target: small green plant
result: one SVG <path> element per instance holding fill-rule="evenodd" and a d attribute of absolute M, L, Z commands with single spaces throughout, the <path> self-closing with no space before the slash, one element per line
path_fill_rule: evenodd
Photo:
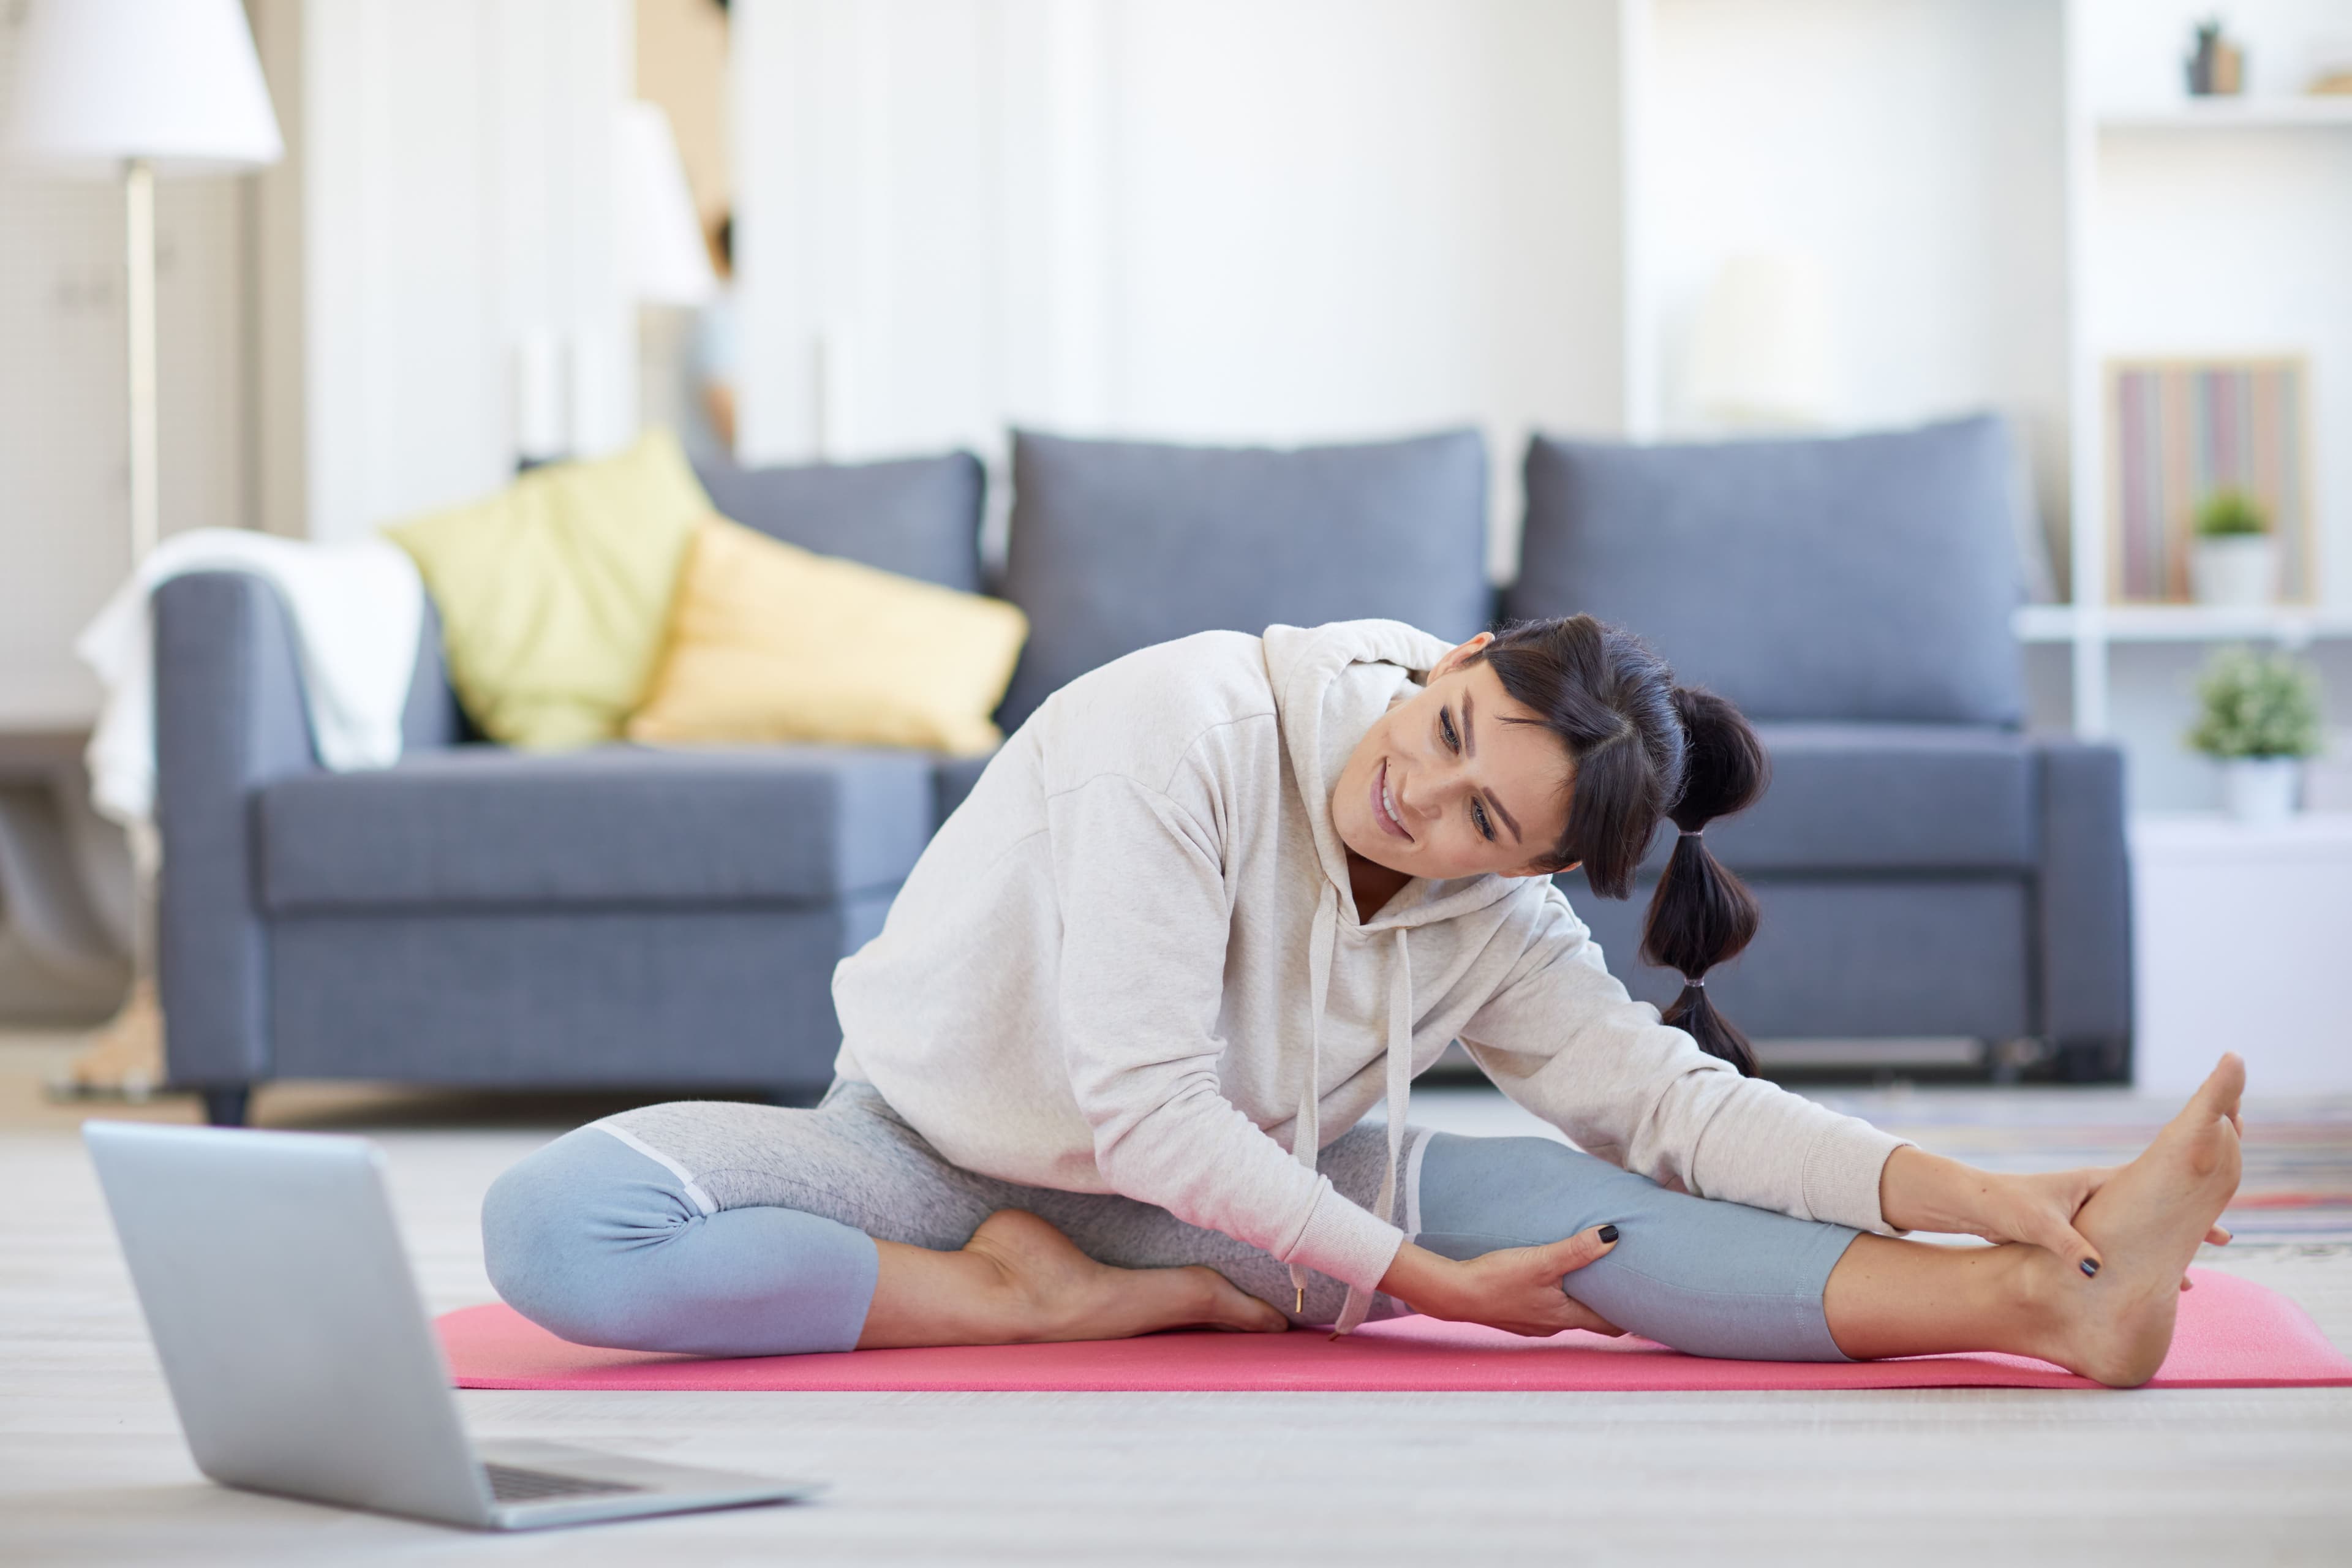
<path fill-rule="evenodd" d="M 2226 538 L 2263 535 L 2269 531 L 2269 519 L 2261 502 L 2244 490 L 2227 488 L 2210 494 L 2198 509 L 2195 524 L 2197 534 L 2202 538 Z"/>
<path fill-rule="evenodd" d="M 2199 722 L 2187 735 L 2189 745 L 2216 759 L 2310 757 L 2320 752 L 2321 693 L 2316 671 L 2285 654 L 2258 655 L 2240 647 L 2222 650 L 2212 658 L 2198 686 L 2203 710 Z"/>

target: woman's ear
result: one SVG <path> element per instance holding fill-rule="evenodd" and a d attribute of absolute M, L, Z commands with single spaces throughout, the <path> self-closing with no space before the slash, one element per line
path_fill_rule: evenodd
<path fill-rule="evenodd" d="M 1430 672 L 1432 679 L 1451 674 L 1465 667 L 1486 647 L 1496 639 L 1491 632 L 1483 632 L 1450 650 Z"/>
<path fill-rule="evenodd" d="M 1548 869 L 1538 866 L 1507 875 L 1518 878 L 1550 878 L 1567 874 L 1580 868 L 1580 859 Z"/>

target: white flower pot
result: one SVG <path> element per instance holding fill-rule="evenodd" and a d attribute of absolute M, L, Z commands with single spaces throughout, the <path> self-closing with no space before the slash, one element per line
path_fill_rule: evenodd
<path fill-rule="evenodd" d="M 2276 602 L 2279 582 L 2279 558 L 2276 542 L 2267 535 L 2237 535 L 2197 540 L 2191 554 L 2190 572 L 2193 595 L 2200 604 L 2237 607 L 2264 606 Z"/>
<path fill-rule="evenodd" d="M 2233 758 L 2222 762 L 2225 797 L 2231 816 L 2250 824 L 2277 824 L 2294 816 L 2302 761 L 2294 757 Z"/>

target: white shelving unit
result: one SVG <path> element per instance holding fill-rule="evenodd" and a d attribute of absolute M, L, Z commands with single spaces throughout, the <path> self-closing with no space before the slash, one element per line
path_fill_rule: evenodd
<path fill-rule="evenodd" d="M 2027 606 L 2015 622 L 2024 642 L 2068 648 L 2071 721 L 2078 734 L 2118 739 L 2137 753 L 2173 746 L 2187 712 L 2179 656 L 2137 655 L 2118 668 L 2121 649 L 2244 640 L 2301 649 L 2352 639 L 2352 578 L 2342 569 L 2352 550 L 2352 470 L 2332 454 L 2346 447 L 2352 369 L 2352 99 L 2294 97 L 2298 37 L 2352 30 L 2352 5 L 2283 0 L 2249 14 L 2253 58 L 2267 68 L 2243 98 L 2154 98 L 2179 80 L 2177 58 L 2197 8 L 2144 0 L 2065 0 L 2068 310 L 2070 605 Z M 2317 603 L 2240 610 L 2189 605 L 2120 605 L 2108 602 L 2111 552 L 2105 366 L 2112 357 L 2230 355 L 2285 351 L 2309 365 L 2314 411 L 2308 426 L 2320 586 Z M 2158 769 L 2179 778 L 2177 757 L 2146 755 Z"/>

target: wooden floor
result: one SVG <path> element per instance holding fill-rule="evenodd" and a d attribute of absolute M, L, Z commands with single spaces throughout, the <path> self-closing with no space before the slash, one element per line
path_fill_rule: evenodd
<path fill-rule="evenodd" d="M 202 1481 L 188 1460 L 74 1130 L 75 1113 L 41 1105 L 32 1085 L 53 1050 L 0 1045 L 0 1564 L 559 1561 L 568 1563 L 2352 1563 L 2352 1390 L 2191 1391 L 2120 1394 L 1989 1390 L 1716 1394 L 610 1394 L 468 1392 L 459 1397 L 478 1433 L 546 1437 L 831 1481 L 819 1503 L 513 1537 L 485 1536 L 229 1491 Z M 503 1165 L 597 1106 L 535 1112 L 477 1100 L 288 1089 L 264 1100 L 265 1121 L 366 1130 L 388 1150 L 401 1219 L 434 1310 L 489 1299 L 473 1224 L 480 1191 Z M 2208 1256 L 2302 1300 L 2340 1344 L 2352 1344 L 2352 1248 L 2299 1243 Z M 1513 1130 L 1517 1114 L 1497 1100 L 1459 1091 L 1418 1096 L 1415 1119 L 1478 1132 Z M 1922 1091 L 1883 1109 L 1962 1103 Z M 188 1118 L 176 1100 L 139 1113 Z"/>

